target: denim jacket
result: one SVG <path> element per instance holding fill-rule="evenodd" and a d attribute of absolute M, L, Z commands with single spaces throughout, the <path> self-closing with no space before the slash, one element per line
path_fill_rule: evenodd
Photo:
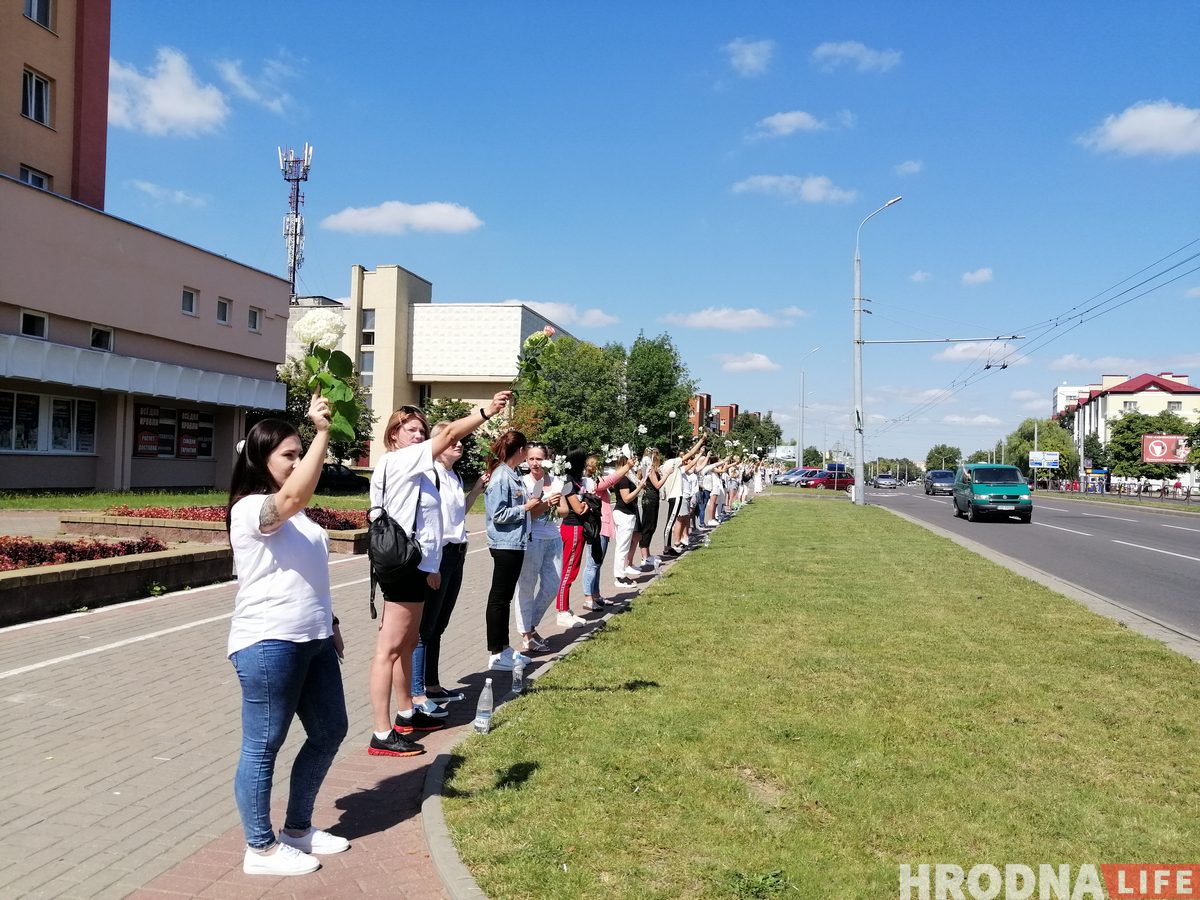
<path fill-rule="evenodd" d="M 529 500 L 525 485 L 518 474 L 510 467 L 502 463 L 493 471 L 485 492 L 486 527 L 489 549 L 524 550 L 527 544 L 531 530 L 530 518 L 523 505 Z"/>

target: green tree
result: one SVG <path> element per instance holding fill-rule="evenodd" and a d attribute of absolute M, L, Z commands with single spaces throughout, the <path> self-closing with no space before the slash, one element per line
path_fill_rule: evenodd
<path fill-rule="evenodd" d="M 991 461 L 991 451 L 987 450 L 976 450 L 964 461 L 968 463 L 987 463 Z"/>
<path fill-rule="evenodd" d="M 507 421 L 498 418 L 490 421 L 463 439 L 464 453 L 456 468 L 466 484 L 471 485 L 485 470 L 491 444 L 498 432 L 507 427 Z M 464 400 L 449 398 L 438 398 L 431 401 L 424 409 L 428 421 L 431 426 L 438 422 L 456 420 L 473 412 L 478 408 L 478 404 L 471 404 Z"/>
<path fill-rule="evenodd" d="M 297 429 L 306 447 L 313 439 L 315 430 L 307 415 L 312 392 L 307 387 L 310 375 L 302 359 L 289 358 L 279 371 L 277 377 L 286 387 L 286 404 L 284 410 L 255 409 L 246 411 L 248 424 L 268 418 L 281 418 Z M 356 368 L 345 380 L 353 392 L 359 414 L 357 422 L 353 423 L 355 436 L 353 441 L 330 441 L 329 455 L 339 462 L 349 459 L 355 459 L 366 454 L 374 425 L 378 418 L 370 409 L 367 390 L 361 384 L 360 374 Z"/>
<path fill-rule="evenodd" d="M 602 444 L 618 444 L 631 439 L 637 423 L 629 423 L 625 409 L 627 400 L 624 375 L 624 351 L 618 344 L 602 348 L 590 343 L 563 336 L 555 339 L 540 357 L 541 382 L 519 395 L 513 420 L 524 423 L 531 437 L 535 436 L 552 446 L 558 452 L 564 452 L 577 447 L 595 452 Z"/>
<path fill-rule="evenodd" d="M 1085 459 L 1090 460 L 1090 466 L 1097 468 L 1111 468 L 1111 459 L 1108 450 L 1101 442 L 1096 432 L 1091 432 L 1085 436 L 1083 446 L 1083 455 Z"/>
<path fill-rule="evenodd" d="M 650 339 L 640 332 L 629 350 L 624 362 L 625 408 L 631 426 L 645 425 L 648 433 L 631 435 L 632 442 L 640 447 L 650 445 L 665 448 L 674 434 L 677 442 L 688 435 L 679 433 L 681 427 L 686 430 L 689 398 L 695 393 L 696 383 L 690 376 L 680 353 L 666 332 Z M 676 414 L 674 430 L 669 413 L 673 410 Z"/>
<path fill-rule="evenodd" d="M 821 452 L 816 446 L 809 446 L 804 449 L 802 462 L 802 466 L 815 468 L 823 465 L 823 457 Z"/>
<path fill-rule="evenodd" d="M 1034 449 L 1035 422 L 1037 431 L 1037 449 L 1043 451 L 1058 451 L 1060 455 L 1059 470 L 1052 471 L 1052 475 L 1073 477 L 1078 472 L 1079 456 L 1074 446 L 1072 435 L 1054 420 L 1029 418 L 1025 420 L 1006 438 L 1004 453 L 1006 463 L 1020 468 L 1027 474 L 1034 475 L 1028 464 L 1030 451 Z"/>
<path fill-rule="evenodd" d="M 1125 412 L 1109 425 L 1109 441 L 1106 447 L 1112 463 L 1112 474 L 1140 479 L 1176 479 L 1180 470 L 1180 466 L 1142 462 L 1142 437 L 1146 434 L 1192 434 L 1195 426 L 1174 413 L 1164 412 L 1153 415 L 1137 412 Z"/>
<path fill-rule="evenodd" d="M 770 452 L 782 435 L 781 430 L 769 411 L 761 418 L 748 413 L 739 413 L 726 436 L 727 439 L 738 441 L 741 448 L 745 448 L 745 453 L 758 453 L 759 448 L 763 448 L 764 454 Z"/>
<path fill-rule="evenodd" d="M 944 444 L 936 444 L 928 451 L 925 463 L 925 470 L 942 469 L 952 469 L 959 465 L 962 454 L 960 449 Z"/>

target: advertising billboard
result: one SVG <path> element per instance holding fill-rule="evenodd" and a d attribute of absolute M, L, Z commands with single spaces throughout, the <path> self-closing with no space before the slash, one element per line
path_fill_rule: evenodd
<path fill-rule="evenodd" d="M 1147 434 L 1142 436 L 1142 459 L 1143 463 L 1168 464 L 1186 464 L 1190 446 L 1187 436 L 1181 435 Z"/>

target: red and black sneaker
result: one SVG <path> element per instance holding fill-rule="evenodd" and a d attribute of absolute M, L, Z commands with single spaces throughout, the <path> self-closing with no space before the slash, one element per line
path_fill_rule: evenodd
<path fill-rule="evenodd" d="M 415 731 L 422 732 L 428 732 L 445 729 L 445 722 L 430 716 L 419 710 L 414 710 L 411 717 L 405 717 L 397 713 L 393 729 L 401 734 L 409 734 Z"/>
<path fill-rule="evenodd" d="M 425 748 L 421 744 L 408 740 L 393 729 L 385 740 L 381 740 L 373 734 L 369 744 L 368 753 L 372 755 L 403 757 L 419 755 L 425 753 Z"/>

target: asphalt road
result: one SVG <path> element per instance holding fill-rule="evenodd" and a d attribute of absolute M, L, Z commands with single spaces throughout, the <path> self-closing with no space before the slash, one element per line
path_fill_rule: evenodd
<path fill-rule="evenodd" d="M 866 502 L 895 509 L 922 521 L 926 521 L 1089 590 L 1191 635 L 1200 635 L 1200 517 L 1173 515 L 1143 509 L 1111 508 L 1063 498 L 1054 492 L 1035 492 L 1033 522 L 1025 525 L 1014 518 L 970 522 L 955 516 L 949 495 L 926 496 L 920 487 L 911 486 L 892 490 L 867 489 Z"/>

